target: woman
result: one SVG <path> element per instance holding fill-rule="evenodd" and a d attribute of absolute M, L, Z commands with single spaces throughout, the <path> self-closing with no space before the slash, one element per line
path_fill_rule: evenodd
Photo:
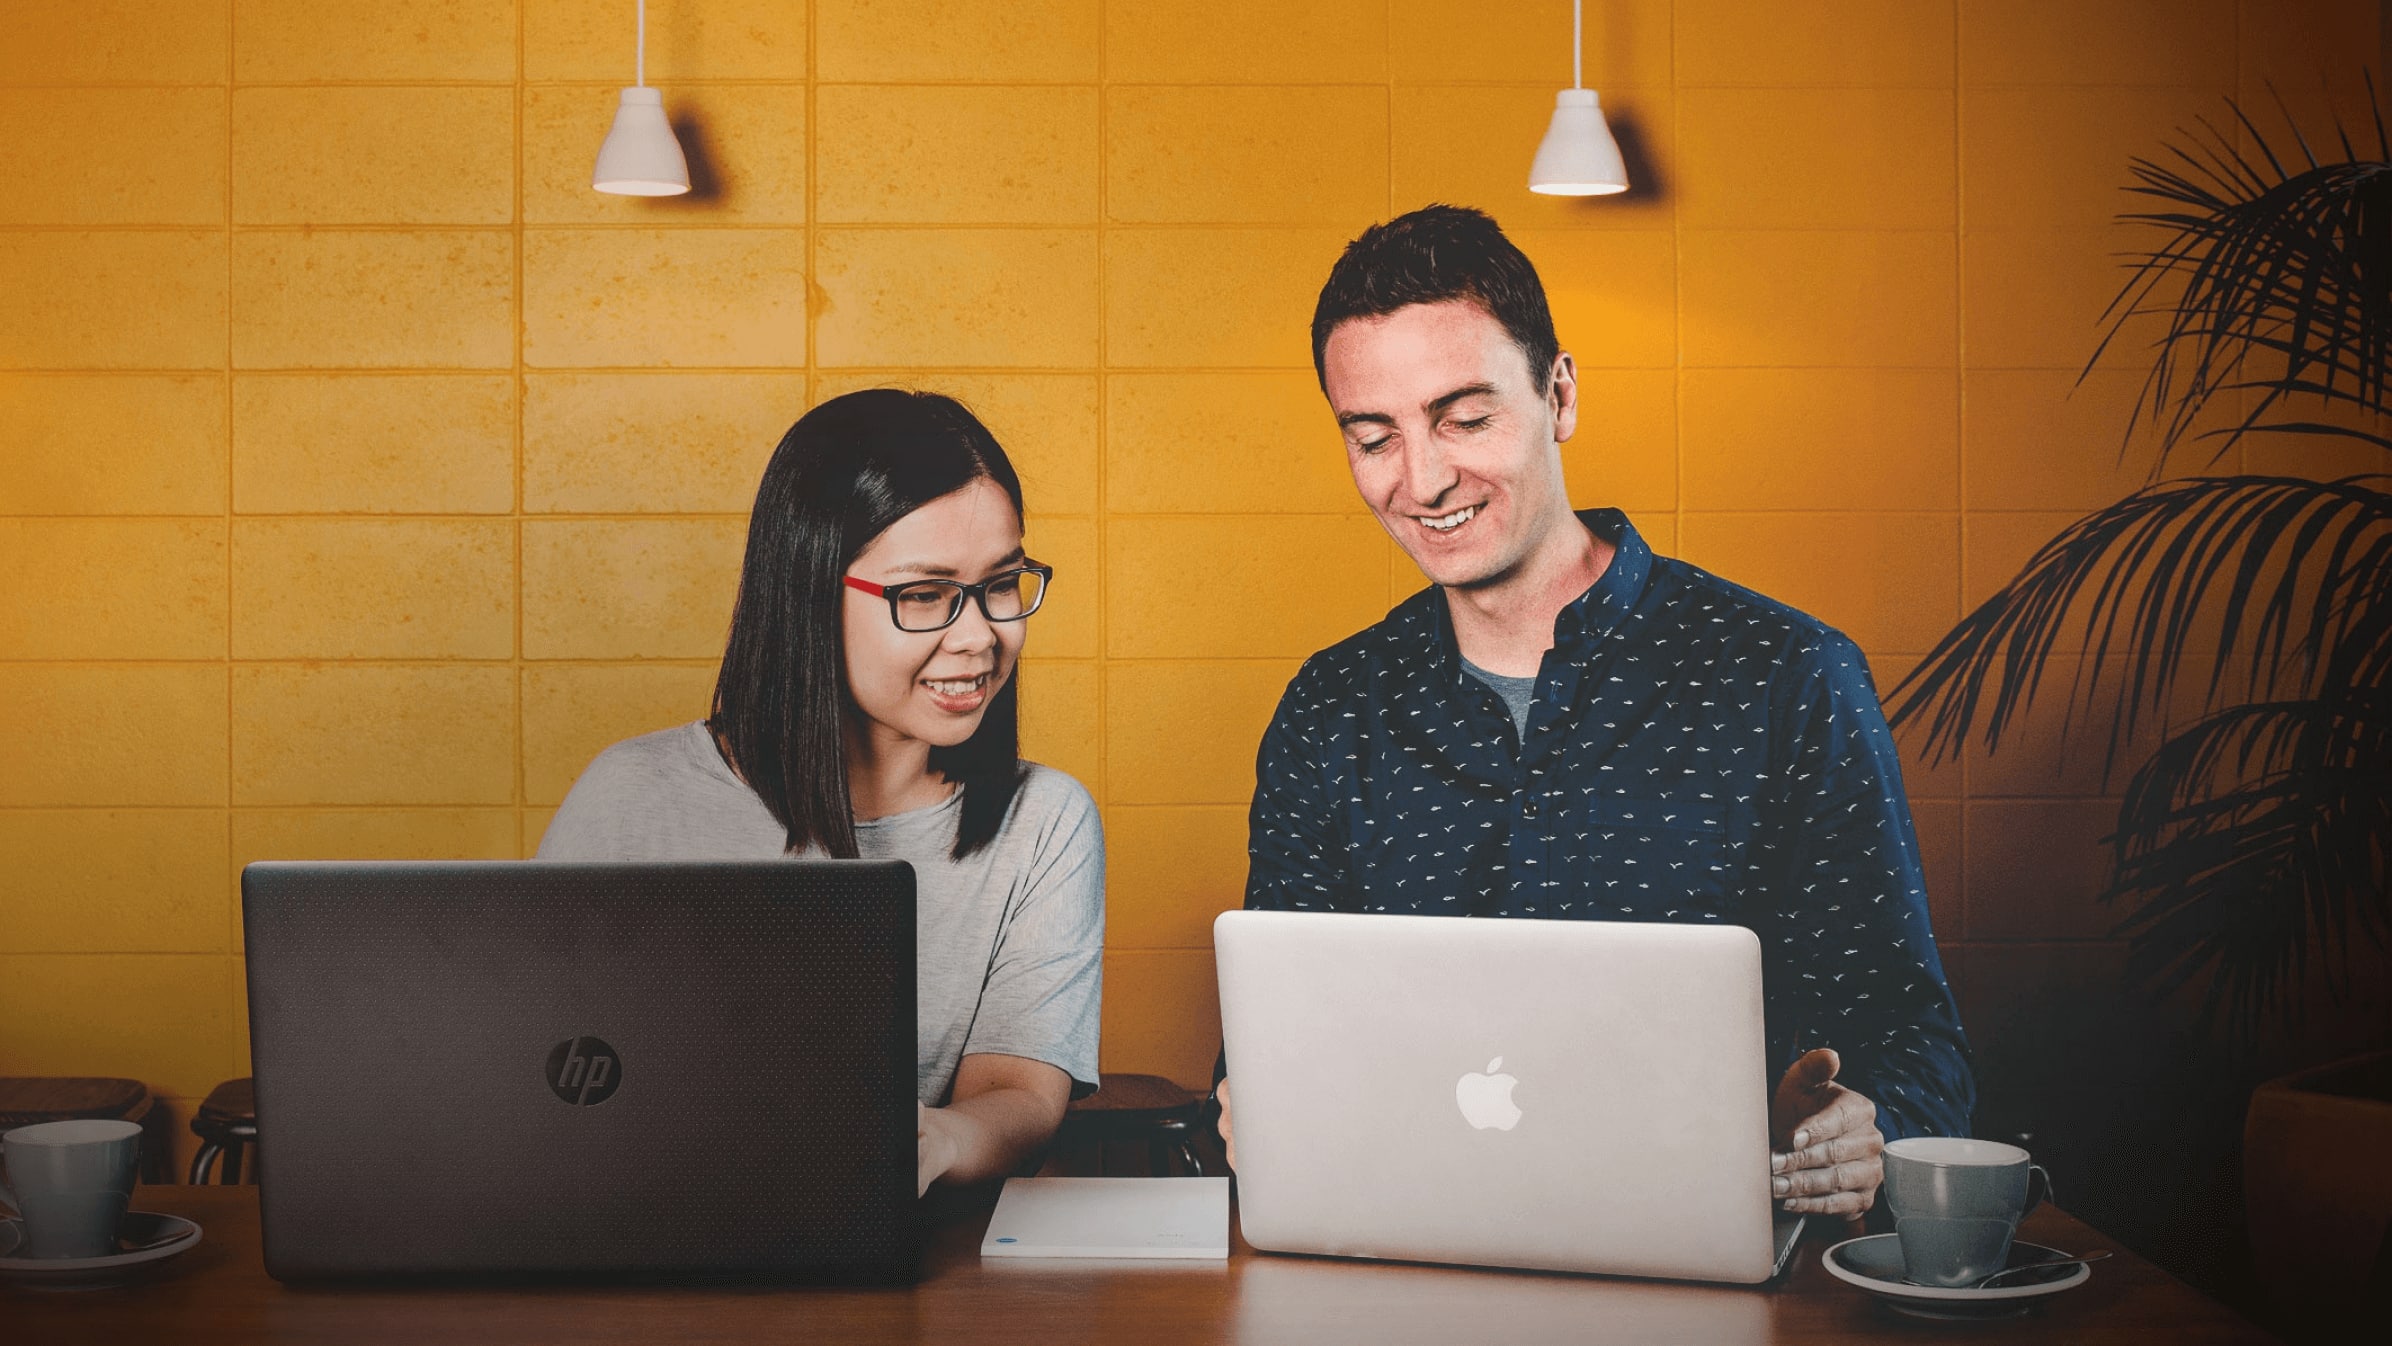
<path fill-rule="evenodd" d="M 541 860 L 643 860 L 856 857 L 910 861 L 917 879 L 919 1186 L 1000 1178 L 1053 1136 L 1071 1096 L 1095 1089 L 1103 923 L 1103 841 L 1091 796 L 1068 775 L 1018 759 L 1018 656 L 1052 570 L 1025 557 L 1019 480 L 996 440 L 964 407 L 945 396 L 883 389 L 847 394 L 816 407 L 787 432 L 766 469 L 753 511 L 736 607 L 710 719 L 625 740 L 604 750 L 578 779 L 544 836 Z"/>

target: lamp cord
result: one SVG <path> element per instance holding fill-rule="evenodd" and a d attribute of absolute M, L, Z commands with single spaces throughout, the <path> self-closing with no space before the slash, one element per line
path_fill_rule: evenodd
<path fill-rule="evenodd" d="M 1573 0 L 1573 89 L 1583 88 L 1582 67 L 1583 40 L 1582 35 L 1582 8 L 1583 0 Z"/>
<path fill-rule="evenodd" d="M 637 16 L 636 22 L 637 44 L 635 60 L 635 82 L 637 86 L 645 88 L 644 67 L 645 23 L 644 18 L 644 0 L 636 0 Z"/>

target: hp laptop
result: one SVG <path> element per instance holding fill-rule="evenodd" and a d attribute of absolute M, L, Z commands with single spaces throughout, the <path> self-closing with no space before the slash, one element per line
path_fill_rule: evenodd
<path fill-rule="evenodd" d="M 252 863 L 242 874 L 265 1263 L 275 1278 L 453 1277 L 756 1278 L 882 1283 L 917 1278 L 914 874 L 905 863 L 775 861 L 743 863 Z"/>
<path fill-rule="evenodd" d="M 1256 1249 L 1743 1283 L 1765 1282 L 1783 1269 L 1800 1229 L 1799 1217 L 1777 1217 L 1770 1187 L 1761 956 L 1757 938 L 1745 928 L 1592 922 L 1230 911 L 1215 922 L 1222 1016 L 1234 1105 L 1241 1231 Z"/>

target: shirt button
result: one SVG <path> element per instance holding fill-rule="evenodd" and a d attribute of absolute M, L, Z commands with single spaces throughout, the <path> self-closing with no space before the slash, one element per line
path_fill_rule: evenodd
<path fill-rule="evenodd" d="M 1531 798 L 1522 805 L 1522 817 L 1531 821 L 1539 818 L 1541 811 L 1541 804 L 1539 800 Z"/>

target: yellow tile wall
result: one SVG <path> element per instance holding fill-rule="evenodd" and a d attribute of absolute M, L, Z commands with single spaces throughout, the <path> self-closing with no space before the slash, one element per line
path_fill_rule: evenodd
<path fill-rule="evenodd" d="M 955 391 L 1012 447 L 1031 498 L 1030 545 L 1062 572 L 1022 673 L 1029 751 L 1083 779 L 1104 805 L 1113 848 L 1105 1065 L 1199 1079 L 1212 1057 L 1209 920 L 1238 899 L 1255 739 L 1302 655 L 1374 619 L 1420 583 L 1357 502 L 1310 372 L 1306 322 L 1325 268 L 1361 225 L 1436 199 L 1490 208 L 1541 265 L 1587 407 L 1564 461 L 1575 499 L 1627 506 L 1659 547 L 1808 607 L 1860 638 L 1887 688 L 2055 528 L 2140 479 L 2114 452 L 2133 373 L 2075 381 L 2118 280 L 2125 158 L 2271 80 L 2308 116 L 2381 44 L 2376 4 L 2329 0 L 1591 0 L 1584 58 L 1640 180 L 1625 199 L 1533 198 L 1521 180 L 1569 61 L 1563 0 L 1025 0 L 1001 6 L 895 0 L 655 0 L 647 66 L 690 148 L 700 191 L 676 201 L 600 197 L 586 175 L 629 69 L 628 15 L 575 0 L 31 0 L 0 45 L 0 117 L 21 128 L 0 245 L 0 1072 L 131 1073 L 184 1100 L 245 1065 L 235 876 L 254 857 L 523 855 L 592 752 L 704 711 L 757 474 L 782 430 L 815 399 L 892 382 Z M 1907 760 L 1939 929 L 1961 965 L 1968 949 L 2102 939 L 2085 903 L 2110 779 L 2054 718 L 1993 759 Z"/>
<path fill-rule="evenodd" d="M 507 374 L 377 373 L 238 374 L 232 379 L 231 452 L 232 509 L 240 515 L 505 515 L 515 502 L 515 443 L 519 401 L 517 380 Z"/>

